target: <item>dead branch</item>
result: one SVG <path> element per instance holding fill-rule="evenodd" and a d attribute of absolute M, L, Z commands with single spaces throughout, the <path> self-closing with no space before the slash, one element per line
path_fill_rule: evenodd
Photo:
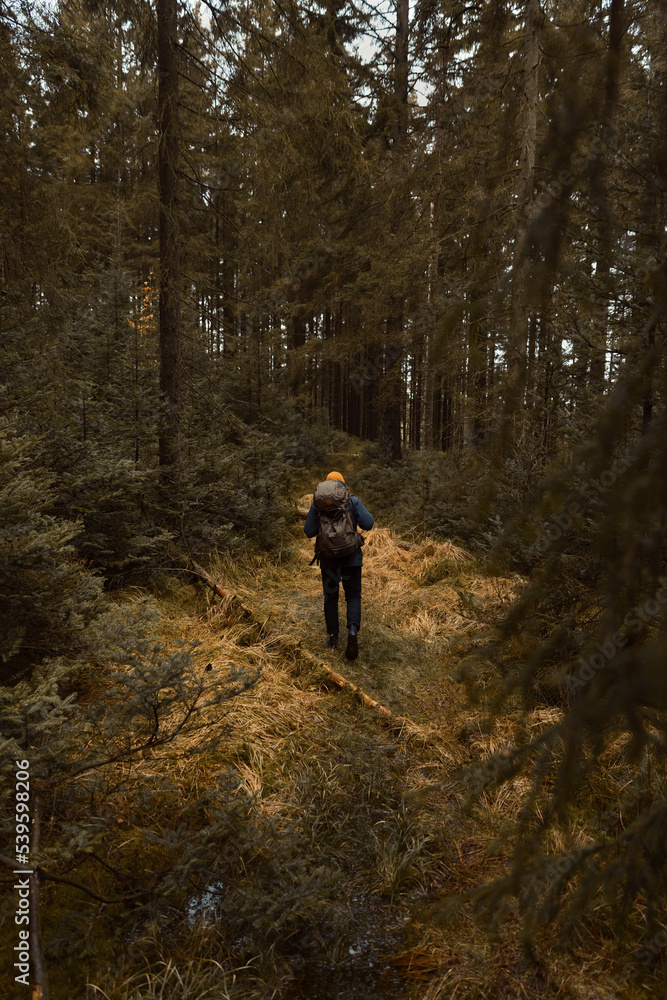
<path fill-rule="evenodd" d="M 252 611 L 243 604 L 238 596 L 232 592 L 223 588 L 221 584 L 207 573 L 200 565 L 193 561 L 191 562 L 192 568 L 190 571 L 199 577 L 229 606 L 233 606 L 237 607 L 251 618 L 254 618 Z"/>
<path fill-rule="evenodd" d="M 138 890 L 116 897 L 106 897 L 101 895 L 84 884 L 75 880 L 48 872 L 39 865 L 37 868 L 41 880 L 57 882 L 74 887 L 85 893 L 94 899 L 101 902 L 110 904 L 126 902 L 138 898 L 146 894 L 142 891 Z"/>
<path fill-rule="evenodd" d="M 78 889 L 84 892 L 96 900 L 105 903 L 121 903 L 144 895 L 142 891 L 137 891 L 117 897 L 105 897 L 101 895 L 82 883 L 69 878 L 65 876 L 57 875 L 46 870 L 41 865 L 36 865 L 32 873 L 38 873 L 40 881 L 52 881 L 68 885 Z M 0 864 L 12 870 L 16 870 L 16 863 L 10 858 L 4 855 L 0 855 Z M 9 884 L 16 879 L 11 880 L 0 880 L 1 883 Z"/>

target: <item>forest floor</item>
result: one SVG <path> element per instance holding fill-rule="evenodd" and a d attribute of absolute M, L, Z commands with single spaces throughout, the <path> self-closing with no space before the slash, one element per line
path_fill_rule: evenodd
<path fill-rule="evenodd" d="M 482 707 L 469 704 L 461 666 L 495 626 L 521 579 L 487 577 L 472 557 L 454 544 L 427 540 L 409 544 L 379 523 L 365 536 L 360 657 L 352 663 L 325 646 L 320 572 L 309 564 L 313 544 L 303 536 L 303 509 L 309 501 L 311 484 L 303 483 L 295 499 L 294 550 L 280 561 L 255 556 L 233 561 L 212 556 L 207 571 L 240 598 L 246 611 L 223 602 L 209 590 L 179 582 L 161 600 L 171 633 L 200 642 L 196 658 L 222 672 L 229 664 L 261 666 L 261 677 L 252 689 L 230 702 L 223 716 L 227 734 L 213 761 L 200 760 L 197 782 L 211 781 L 226 767 L 251 804 L 255 816 L 271 830 L 269 885 L 255 845 L 229 842 L 225 856 L 255 932 L 225 937 L 225 914 L 211 894 L 193 902 L 193 913 L 205 929 L 218 922 L 218 958 L 224 968 L 236 970 L 223 991 L 194 992 L 186 997 L 291 1000 L 417 1000 L 533 997 L 608 1000 L 613 997 L 660 996 L 638 982 L 626 986 L 629 953 L 600 922 L 583 923 L 563 941 L 547 929 L 536 932 L 530 944 L 522 943 L 521 923 L 511 901 L 496 900 L 496 921 L 481 921 L 469 902 L 449 915 L 444 901 L 508 873 L 512 845 L 503 836 L 520 809 L 528 787 L 523 779 L 469 795 L 462 774 L 547 723 L 557 709 L 545 708 L 490 720 Z M 391 714 L 364 703 L 355 692 L 337 687 L 329 671 L 340 673 Z M 341 469 L 354 486 L 352 457 Z M 479 611 L 473 619 L 464 613 L 471 601 Z M 192 960 L 192 940 L 182 953 Z"/>

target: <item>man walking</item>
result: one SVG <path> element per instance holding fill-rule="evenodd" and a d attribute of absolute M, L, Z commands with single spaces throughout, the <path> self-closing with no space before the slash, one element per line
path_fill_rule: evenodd
<path fill-rule="evenodd" d="M 325 622 L 328 635 L 327 644 L 331 649 L 337 648 L 339 628 L 338 608 L 339 585 L 342 580 L 347 608 L 347 637 L 346 656 L 349 660 L 357 659 L 361 611 L 361 579 L 363 538 L 357 533 L 357 526 L 367 531 L 373 527 L 374 519 L 357 497 L 350 495 L 342 475 L 334 470 L 317 488 L 304 525 L 304 533 L 310 538 L 317 536 L 315 559 L 319 559 L 323 585 Z M 339 483 L 343 486 L 328 486 Z"/>

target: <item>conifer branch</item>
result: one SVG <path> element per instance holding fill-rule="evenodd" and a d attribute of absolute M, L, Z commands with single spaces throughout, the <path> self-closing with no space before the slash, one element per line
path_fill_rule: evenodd
<path fill-rule="evenodd" d="M 39 874 L 40 880 L 51 881 L 68 885 L 83 891 L 96 900 L 103 903 L 113 904 L 125 902 L 139 897 L 144 894 L 143 890 L 130 893 L 117 897 L 107 897 L 103 896 L 82 883 L 65 876 L 59 875 L 48 871 L 41 866 L 37 865 L 34 870 Z M 0 854 L 0 864 L 7 868 L 14 870 L 17 864 L 9 857 Z M 8 880 L 2 879 L 0 883 L 5 884 L 10 884 L 16 879 Z"/>
<path fill-rule="evenodd" d="M 196 702 L 206 689 L 203 685 L 197 693 L 195 702 L 188 706 L 183 717 L 173 730 L 166 733 L 162 737 L 158 737 L 156 729 L 145 742 L 133 746 L 123 751 L 84 765 L 69 773 L 60 774 L 40 783 L 40 790 L 46 790 L 56 787 L 64 782 L 80 776 L 88 772 L 116 763 L 126 760 L 145 750 L 163 746 L 171 742 L 178 736 L 197 709 Z"/>

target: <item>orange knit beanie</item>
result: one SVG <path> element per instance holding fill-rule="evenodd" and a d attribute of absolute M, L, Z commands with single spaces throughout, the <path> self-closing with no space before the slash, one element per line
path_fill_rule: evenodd
<path fill-rule="evenodd" d="M 336 480 L 340 481 L 344 483 L 345 482 L 343 476 L 339 472 L 333 471 L 327 475 L 326 479 L 327 481 Z"/>

